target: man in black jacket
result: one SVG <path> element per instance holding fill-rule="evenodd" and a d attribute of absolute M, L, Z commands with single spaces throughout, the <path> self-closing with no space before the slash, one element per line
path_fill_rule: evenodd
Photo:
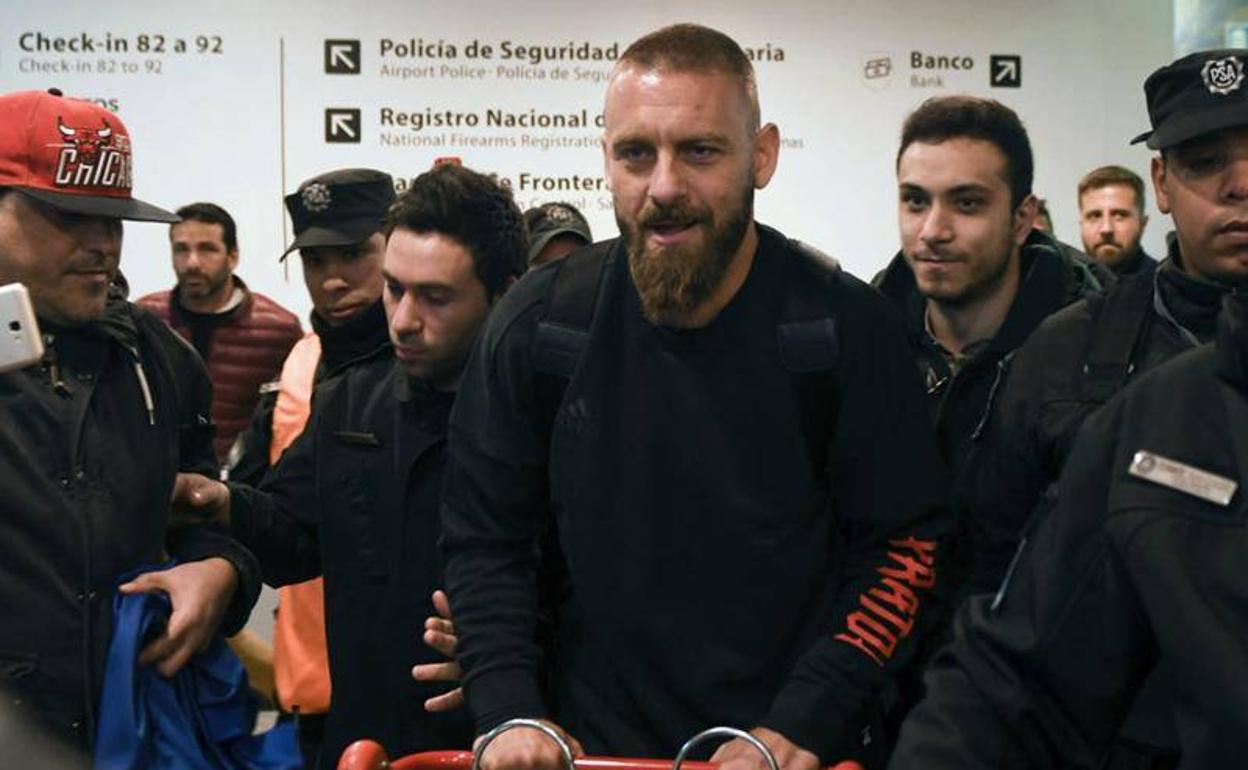
<path fill-rule="evenodd" d="M 1016 113 L 996 101 L 964 95 L 930 98 L 905 120 L 897 162 L 901 251 L 874 283 L 903 313 L 916 362 L 926 382 L 933 420 L 944 455 L 954 474 L 956 494 L 966 478 L 968 456 L 1010 355 L 1049 314 L 1095 291 L 1110 280 L 1108 273 L 1069 256 L 1052 238 L 1033 228 L 1037 200 L 1032 192 L 1033 160 L 1028 136 Z"/>
<path fill-rule="evenodd" d="M 776 126 L 761 124 L 753 69 L 741 48 L 724 34 L 696 25 L 675 25 L 644 36 L 625 50 L 607 86 L 603 151 L 622 237 L 586 248 L 526 275 L 499 305 L 473 353 L 452 418 L 443 519 L 447 574 L 468 701 L 481 732 L 513 717 L 550 718 L 594 753 L 670 757 L 691 734 L 718 723 L 751 728 L 786 770 L 807 770 L 879 748 L 878 700 L 915 641 L 914 625 L 939 574 L 939 542 L 948 532 L 943 471 L 899 321 L 877 294 L 812 251 L 753 221 L 753 196 L 773 175 L 780 143 Z M 542 698 L 540 648 L 534 641 L 540 543 L 553 526 L 567 571 L 556 619 L 553 710 Z M 504 733 L 482 758 L 487 768 L 556 767 L 559 754 L 542 733 L 528 729 Z M 714 760 L 736 770 L 762 767 L 763 759 L 739 739 L 719 748 Z"/>
<path fill-rule="evenodd" d="M 356 364 L 317 392 L 308 425 L 258 489 L 185 475 L 178 498 L 228 519 L 232 532 L 257 553 L 267 583 L 280 586 L 324 575 L 327 637 L 333 692 L 319 765 L 330 770 L 349 743 L 362 737 L 378 740 L 393 756 L 428 749 L 466 748 L 472 736 L 464 711 L 426 713 L 424 702 L 447 688 L 411 679 L 411 666 L 441 658 L 421 643 L 423 619 L 434 612 L 430 597 L 443 584 L 436 546 L 441 528 L 438 512 L 446 452 L 446 424 L 468 353 L 493 303 L 522 270 L 527 249 L 523 219 L 509 192 L 490 177 L 447 163 L 416 178 L 387 214 L 383 294 L 394 353 Z"/>
<path fill-rule="evenodd" d="M 1145 211 L 1145 196 L 1143 180 L 1131 170 L 1120 166 L 1110 165 L 1096 168 L 1086 174 L 1077 185 L 1081 235 L 1084 251 L 1121 277 L 1143 272 L 1152 273 L 1159 263 L 1144 251 L 1141 240 L 1148 222 Z"/>
<path fill-rule="evenodd" d="M 1248 283 L 1248 121 L 1242 84 L 1247 51 L 1194 53 L 1152 74 L 1145 86 L 1154 130 L 1139 137 L 1162 154 L 1152 162 L 1159 207 L 1173 216 L 1177 228 L 1168 259 L 1155 275 L 1127 278 L 1104 298 L 1095 298 L 1051 318 L 1020 353 L 993 424 L 979 500 L 990 528 L 989 558 L 977 571 L 977 586 L 987 588 L 1005 572 L 1004 558 L 1027 518 L 1032 516 L 1013 573 L 997 597 L 974 598 L 958 617 L 959 639 L 929 676 L 929 700 L 914 714 L 898 754 L 898 767 L 968 766 L 975 757 L 989 766 L 1015 765 L 1020 751 L 1039 767 L 1061 759 L 1082 766 L 1098 762 L 1135 689 L 1158 658 L 1168 678 L 1153 683 L 1180 691 L 1135 714 L 1123 735 L 1155 746 L 1171 733 L 1185 766 L 1207 766 L 1214 755 L 1235 764 L 1220 741 L 1242 739 L 1242 728 L 1215 727 L 1218 712 L 1244 714 L 1228 699 L 1202 715 L 1191 710 L 1193 690 L 1215 691 L 1244 662 L 1226 658 L 1208 635 L 1227 618 L 1191 617 L 1179 624 L 1174 613 L 1184 604 L 1202 605 L 1170 580 L 1219 580 L 1215 554 L 1187 563 L 1220 535 L 1190 527 L 1205 504 L 1191 502 L 1195 483 L 1219 486 L 1195 469 L 1210 467 L 1242 484 L 1245 454 L 1234 440 L 1246 430 L 1239 410 L 1222 408 L 1227 387 L 1243 400 L 1244 306 L 1238 302 L 1215 355 L 1206 348 L 1146 378 L 1089 422 L 1085 454 L 1068 451 L 1079 425 L 1132 375 L 1212 337 L 1216 310 L 1230 289 Z M 1079 671 L 1083 661 L 1107 662 L 1096 651 L 1099 644 L 1112 645 L 1114 662 L 1130 658 L 1127 668 Z M 1204 655 L 1224 668 L 1215 678 L 1195 676 L 1191 659 Z M 1122 619 L 1141 608 L 1124 593 L 1143 598 L 1152 630 Z M 1243 506 L 1242 490 L 1227 509 L 1205 521 L 1236 521 Z M 1151 452 L 1178 461 L 1160 476 L 1149 468 Z M 1057 509 L 1043 503 L 1047 487 L 1066 464 L 1062 485 L 1047 490 Z M 959 736 L 933 737 L 950 720 L 960 724 Z M 1136 543 L 1119 538 L 1132 526 L 1147 521 Z M 1100 694 L 1085 699 L 1068 686 L 1076 681 Z M 1132 657 L 1140 639 L 1162 651 Z M 1182 645 L 1160 627 L 1183 628 Z M 1092 649 L 1067 649 L 1075 635 Z M 1078 631 L 1083 622 L 1096 622 L 1095 635 Z M 1164 767 L 1177 759 L 1142 757 Z M 1177 490 L 1159 495 L 1157 484 Z M 1127 759 L 1120 745 L 1115 761 Z"/>
<path fill-rule="evenodd" d="M 1178 233 L 1168 238 L 1169 253 L 1158 269 L 1125 276 L 1106 293 L 1068 307 L 1045 322 L 1018 353 L 986 429 L 970 505 L 975 512 L 973 535 L 975 559 L 967 593 L 990 593 L 999 586 L 1028 521 L 1038 506 L 1052 505 L 1055 484 L 1082 421 L 1137 376 L 1180 353 L 1212 340 L 1222 300 L 1239 279 L 1217 265 L 1217 252 L 1204 248 L 1185 253 Z M 1169 754 L 1176 745 L 1171 712 L 1171 676 L 1160 670 L 1142 694 L 1140 706 L 1124 726 L 1124 744 L 1114 749 L 1119 757 L 1138 753 Z M 1178 200 L 1178 212 L 1165 189 L 1158 187 L 1160 205 L 1175 216 L 1176 226 L 1189 228 L 1184 200 Z M 1224 56 L 1223 51 L 1204 52 L 1174 65 L 1179 73 Z M 1160 86 L 1170 75 L 1162 74 L 1148 92 L 1151 112 L 1167 94 Z M 1170 156 L 1170 165 L 1183 162 L 1184 154 Z M 1092 179 L 1118 178 L 1105 174 Z"/>
<path fill-rule="evenodd" d="M 250 423 L 239 439 L 239 454 L 229 471 L 229 479 L 257 487 L 273 461 L 275 406 L 283 389 L 302 402 L 302 393 L 311 393 L 311 381 L 318 383 L 336 376 L 354 363 L 391 349 L 382 301 L 381 265 L 385 244 L 383 230 L 386 211 L 395 199 L 394 182 L 389 174 L 368 168 L 334 169 L 306 180 L 284 199 L 295 237 L 280 259 L 297 252 L 312 307 L 310 318 L 312 333 L 297 343 L 291 357 L 312 358 L 313 380 L 306 380 L 303 366 L 298 367 L 294 382 L 281 382 L 262 393 Z M 291 443 L 285 439 L 278 453 Z"/>
<path fill-rule="evenodd" d="M 238 461 L 229 469 L 229 479 L 255 487 L 307 424 L 314 389 L 356 365 L 392 356 L 382 297 L 382 261 L 385 249 L 384 227 L 387 210 L 395 201 L 394 182 L 390 175 L 373 169 L 352 168 L 329 171 L 306 180 L 284 199 L 295 237 L 282 258 L 297 250 L 312 306 L 312 332 L 299 341 L 284 362 L 277 383 L 262 394 L 248 429 L 240 436 Z M 272 666 L 278 704 L 284 712 L 297 714 L 300 749 L 307 767 L 316 765 L 331 697 L 322 581 L 318 579 L 280 587 L 273 634 Z"/>
<path fill-rule="evenodd" d="M 0 96 L 0 285 L 18 281 L 28 288 L 47 348 L 41 363 L 0 375 L 0 489 L 0 538 L 6 553 L 0 564 L 0 696 L 12 703 L 17 717 L 41 721 L 56 739 L 84 750 L 92 744 L 112 622 L 112 600 L 120 576 L 176 557 L 181 565 L 124 584 L 120 591 L 167 591 L 174 608 L 164 631 L 139 658 L 171 676 L 219 629 L 236 630 L 244 623 L 260 586 L 253 556 L 223 533 L 203 526 L 168 531 L 169 498 L 178 470 L 212 471 L 211 387 L 201 360 L 162 321 L 126 302 L 124 281 L 118 272 L 123 220 L 176 222 L 174 215 L 131 197 L 129 135 L 118 117 L 88 102 L 62 98 L 59 92 L 23 92 Z M 23 766 L 25 758 L 0 755 L 0 766 Z"/>
<path fill-rule="evenodd" d="M 1033 160 L 1029 139 L 1017 114 L 997 101 L 968 96 L 947 96 L 928 99 L 904 121 L 897 162 L 901 251 L 874 282 L 903 314 L 914 359 L 926 383 L 932 423 L 953 477 L 952 496 L 961 535 L 950 552 L 938 608 L 928 619 L 938 630 L 900 678 L 900 702 L 891 715 L 895 725 L 921 695 L 921 670 L 945 636 L 948 619 L 960 596 L 974 553 L 965 532 L 973 527 L 974 511 L 968 509 L 969 488 L 975 473 L 974 448 L 1013 353 L 1047 315 L 1101 288 L 1109 271 L 1080 259 L 1033 225 L 1038 201 L 1032 192 Z"/>

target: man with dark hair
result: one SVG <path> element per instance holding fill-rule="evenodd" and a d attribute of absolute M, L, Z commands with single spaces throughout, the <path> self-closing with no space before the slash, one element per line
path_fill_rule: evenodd
<path fill-rule="evenodd" d="M 1101 287 L 1102 283 L 1086 265 L 1065 255 L 1052 238 L 1033 228 L 1037 200 L 1032 193 L 1033 159 L 1026 131 L 1015 112 L 996 101 L 968 96 L 930 98 L 905 120 L 897 160 L 901 251 L 875 281 L 877 286 L 901 310 L 907 322 L 912 349 L 927 386 L 933 418 L 944 455 L 955 473 L 955 490 L 960 485 L 977 427 L 982 421 L 993 389 L 1010 355 L 1047 315 Z"/>
<path fill-rule="evenodd" d="M 548 718 L 594 753 L 671 757 L 692 734 L 718 723 L 750 728 L 785 770 L 804 770 L 879 750 L 879 697 L 914 642 L 912 629 L 938 576 L 939 542 L 948 531 L 943 472 L 899 321 L 877 294 L 816 252 L 753 220 L 753 197 L 773 176 L 780 144 L 777 126 L 761 123 L 753 70 L 740 46 L 718 31 L 684 23 L 643 36 L 621 55 L 607 87 L 603 152 L 621 235 L 527 274 L 494 312 L 470 360 L 452 418 L 443 518 L 443 548 L 467 697 L 481 733 L 515 717 Z M 542 667 L 535 633 L 539 559 L 554 556 L 567 565 L 557 602 L 552 710 L 542 697 Z M 486 768 L 555 768 L 561 754 L 539 731 L 518 729 L 501 734 L 481 759 Z M 762 768 L 764 760 L 746 741 L 734 739 L 713 756 L 727 770 Z M 553 529 L 557 552 L 538 548 Z"/>
<path fill-rule="evenodd" d="M 1143 180 L 1135 173 L 1121 166 L 1109 165 L 1094 169 L 1081 179 L 1077 188 L 1080 212 L 1081 235 L 1085 252 L 1100 261 L 1120 276 L 1141 272 L 1153 272 L 1157 266 L 1157 261 L 1144 252 L 1140 242 L 1149 218 L 1144 213 L 1145 197 Z"/>
<path fill-rule="evenodd" d="M 307 427 L 282 455 L 259 489 L 192 476 L 180 478 L 178 500 L 228 521 L 232 532 L 258 555 L 266 582 L 280 586 L 324 575 L 326 626 L 333 691 L 319 766 L 330 770 L 347 744 L 362 737 L 379 740 L 390 754 L 468 746 L 472 732 L 464 712 L 425 713 L 423 703 L 447 688 L 411 679 L 411 666 L 440 658 L 421 644 L 422 620 L 434 610 L 429 597 L 442 584 L 435 546 L 440 532 L 438 509 L 445 459 L 446 422 L 467 354 L 492 304 L 505 290 L 523 262 L 526 245 L 523 219 L 509 192 L 490 177 L 451 163 L 418 176 L 390 209 L 385 223 L 384 304 L 394 354 L 356 364 L 318 390 Z"/>
<path fill-rule="evenodd" d="M 1245 64 L 1244 51 L 1210 51 L 1186 57 L 1155 73 L 1145 85 L 1149 111 L 1157 131 L 1141 136 L 1161 155 L 1153 160 L 1153 181 L 1161 210 L 1173 216 L 1176 231 L 1167 256 L 1155 272 L 1141 271 L 1125 276 L 1109 291 L 1068 307 L 1045 321 L 1019 351 L 984 430 L 982 465 L 972 489 L 970 507 L 976 511 L 976 546 L 969 593 L 985 593 L 997 590 L 1029 524 L 1051 507 L 1057 493 L 1056 483 L 1077 433 L 1086 419 L 1140 374 L 1215 337 L 1216 318 L 1227 294 L 1243 281 L 1243 268 L 1234 259 L 1243 179 L 1227 172 L 1225 159 L 1238 145 L 1232 124 L 1211 124 L 1206 116 L 1230 108 L 1230 118 L 1247 125 L 1243 92 L 1221 95 L 1208 93 L 1199 71 L 1206 65 L 1233 59 Z M 1123 729 L 1124 741 L 1114 748 L 1117 757 L 1172 754 L 1177 743 L 1172 721 L 1174 676 L 1163 668 L 1151 678 Z M 1222 186 L 1193 201 L 1186 188 L 1205 179 L 1222 180 Z M 1188 110 L 1194 134 L 1174 136 L 1172 128 Z M 1204 171 L 1210 157 L 1214 159 L 1215 174 Z"/>
<path fill-rule="evenodd" d="M 219 463 L 229 466 L 228 453 L 257 405 L 262 387 L 276 379 L 284 359 L 302 335 L 298 318 L 266 295 L 251 291 L 235 273 L 239 259 L 235 221 L 223 208 L 211 203 L 193 203 L 177 210 L 181 221 L 171 225 L 169 234 L 177 286 L 172 290 L 150 294 L 139 299 L 137 303 L 156 314 L 195 347 L 207 366 L 213 385 L 213 419 L 218 428 L 214 446 Z"/>
<path fill-rule="evenodd" d="M 0 540 L 5 544 L 0 566 L 0 696 L 15 713 L 11 718 L 46 728 L 49 739 L 85 753 L 94 744 L 116 592 L 166 592 L 173 608 L 167 622 L 138 659 L 171 677 L 221 628 L 232 631 L 244 624 L 260 586 L 254 557 L 218 529 L 202 526 L 170 531 L 168 502 L 178 470 L 216 471 L 211 448 L 210 383 L 199 357 L 158 319 L 125 300 L 126 284 L 119 271 L 123 220 L 174 222 L 177 216 L 131 197 L 131 138 L 119 117 L 89 102 L 65 98 L 57 91 L 0 95 L 0 284 L 21 283 L 27 287 L 47 350 L 39 363 L 0 376 Z M 172 556 L 182 563 L 118 586 L 123 575 L 162 564 Z"/>
<path fill-rule="evenodd" d="M 551 202 L 526 210 L 525 216 L 530 238 L 528 265 L 530 269 L 560 258 L 577 249 L 592 244 L 593 238 L 589 225 L 582 213 L 572 204 L 561 202 Z"/>
<path fill-rule="evenodd" d="M 966 507 L 976 464 L 974 447 L 994 395 L 1015 351 L 1048 314 L 1102 287 L 1092 265 L 1074 257 L 1051 237 L 1034 228 L 1037 199 L 1032 193 L 1033 157 L 1027 133 L 1017 114 L 997 101 L 970 96 L 931 97 L 906 118 L 897 157 L 901 251 L 874 282 L 903 314 L 913 355 L 927 388 L 930 414 L 944 458 L 953 473 L 952 501 L 959 518 L 959 534 L 974 530 L 977 512 Z M 927 616 L 936 627 L 930 642 L 900 679 L 901 698 L 891 718 L 898 721 L 921 695 L 921 671 L 945 633 L 949 611 L 957 604 L 977 541 L 962 538 L 946 562 L 946 593 L 940 596 L 940 613 Z"/>
<path fill-rule="evenodd" d="M 1027 409 L 1000 415 L 1018 420 L 1018 434 L 992 443 L 1029 487 L 998 487 L 1011 510 L 1017 540 L 1020 514 L 1033 517 L 998 595 L 973 598 L 959 613 L 957 643 L 932 667 L 928 700 L 913 714 L 898 753 L 898 767 L 1098 766 L 1132 703 L 1136 691 L 1159 663 L 1165 699 L 1152 701 L 1151 732 L 1136 732 L 1151 745 L 1170 737 L 1184 767 L 1229 767 L 1242 761 L 1245 705 L 1242 700 L 1244 613 L 1226 609 L 1243 606 L 1242 539 L 1226 524 L 1243 520 L 1247 454 L 1240 440 L 1247 431 L 1244 402 L 1248 314 L 1230 290 L 1248 285 L 1248 91 L 1242 88 L 1248 51 L 1237 49 L 1194 53 L 1154 72 L 1144 83 L 1152 129 L 1135 139 L 1160 152 L 1151 165 L 1159 209 L 1172 215 L 1176 230 L 1168 258 L 1154 275 L 1130 276 L 1103 300 L 1075 306 L 1051 318 L 1021 353 L 1018 369 L 1049 372 L 1036 393 L 1017 401 Z M 1074 434 L 1096 405 L 1105 403 L 1136 372 L 1173 356 L 1090 418 L 1078 443 Z M 1061 484 L 1050 488 L 1057 505 L 1028 509 L 1063 467 Z M 1176 756 L 1135 757 L 1147 766 L 1175 766 Z M 1176 357 L 1176 353 L 1200 342 L 1202 332 L 1218 343 Z M 1215 332 L 1214 317 L 1224 305 L 1223 327 Z"/>
<path fill-rule="evenodd" d="M 383 229 L 388 208 L 395 201 L 394 182 L 390 175 L 373 169 L 338 169 L 309 178 L 284 199 L 295 237 L 281 258 L 297 251 L 312 306 L 311 332 L 296 344 L 282 366 L 279 381 L 262 395 L 250 426 L 240 437 L 241 455 L 230 471 L 230 479 L 255 487 L 304 429 L 309 415 L 313 390 L 355 366 L 393 355 L 382 300 L 382 261 L 385 245 Z M 273 677 L 279 704 L 285 712 L 296 714 L 301 751 L 308 765 L 314 767 L 320 752 L 331 696 L 322 578 L 278 588 L 278 604 L 273 633 Z"/>

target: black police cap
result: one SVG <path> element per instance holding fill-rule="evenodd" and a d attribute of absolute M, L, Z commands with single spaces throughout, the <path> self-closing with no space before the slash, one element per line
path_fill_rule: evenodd
<path fill-rule="evenodd" d="M 389 174 L 371 169 L 341 169 L 319 175 L 303 182 L 295 192 L 285 197 L 285 203 L 292 220 L 295 239 L 282 255 L 283 259 L 293 250 L 311 247 L 346 246 L 361 243 L 382 229 L 387 211 L 396 199 L 393 180 Z"/>
<path fill-rule="evenodd" d="M 1200 136 L 1228 128 L 1248 124 L 1248 49 L 1222 49 L 1193 53 L 1155 71 L 1146 81 L 1144 87 L 1152 129 L 1134 138 L 1132 144 L 1145 141 L 1150 149 L 1161 150 Z"/>

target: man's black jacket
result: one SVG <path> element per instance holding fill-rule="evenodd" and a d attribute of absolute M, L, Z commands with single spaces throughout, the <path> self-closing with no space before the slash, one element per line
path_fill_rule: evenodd
<path fill-rule="evenodd" d="M 1172 668 L 1177 686 L 1175 721 L 1185 768 L 1241 767 L 1248 724 L 1248 598 L 1243 569 L 1248 544 L 1248 297 L 1231 295 L 1215 342 L 1179 356 L 1151 371 L 1088 420 L 1067 461 L 1056 507 L 1043 513 L 1029 529 L 1015 566 L 998 596 L 975 597 L 958 612 L 955 643 L 934 662 L 927 679 L 928 696 L 908 720 L 890 768 L 1096 767 L 1142 681 L 1157 660 Z M 1216 488 L 1202 472 L 1238 485 L 1226 505 L 1206 500 L 1194 492 Z M 1182 464 L 1159 475 L 1160 458 Z"/>
<path fill-rule="evenodd" d="M 337 376 L 354 364 L 370 360 L 380 355 L 388 355 L 391 350 L 388 329 L 382 301 L 379 299 L 358 316 L 339 326 L 329 326 L 315 311 L 311 315 L 311 325 L 314 333 L 320 338 L 321 354 L 314 377 L 314 384 L 319 384 Z M 270 466 L 269 460 L 273 433 L 273 418 L 278 392 L 273 388 L 261 394 L 248 426 L 240 433 L 235 445 L 238 449 L 237 459 L 229 458 L 229 479 L 254 487 L 259 485 Z"/>
<path fill-rule="evenodd" d="M 186 562 L 219 555 L 233 563 L 240 581 L 223 626 L 228 633 L 242 627 L 259 591 L 259 572 L 252 555 L 222 532 L 202 526 L 167 531 L 169 503 L 177 471 L 215 472 L 210 415 L 212 386 L 197 353 L 154 315 L 126 302 L 122 283 L 113 288 L 104 320 L 70 329 L 41 322 L 49 346 L 41 364 L 0 375 L 0 544 L 0 692 L 16 706 L 17 719 L 25 713 L 49 725 L 57 737 L 83 746 L 90 743 L 112 624 L 112 594 L 121 574 L 174 557 Z"/>
<path fill-rule="evenodd" d="M 1048 316 L 1062 308 L 1097 291 L 1114 280 L 1106 269 L 1076 258 L 1039 230 L 1033 230 L 1020 251 L 1020 280 L 1017 295 L 997 333 L 983 350 L 973 356 L 954 374 L 926 327 L 926 299 L 920 294 L 913 273 L 902 254 L 898 254 L 873 283 L 902 312 L 915 361 L 927 385 L 932 418 L 944 456 L 954 476 L 954 494 L 959 497 L 966 478 L 967 460 L 987 415 L 993 393 L 998 388 L 1010 356 Z"/>
<path fill-rule="evenodd" d="M 414 682 L 409 671 L 414 664 L 442 660 L 421 642 L 424 618 L 434 613 L 430 595 L 443 584 L 436 546 L 440 529 L 438 509 L 446 454 L 446 422 L 453 397 L 408 379 L 386 349 L 372 361 L 358 363 L 317 391 L 307 427 L 275 465 L 259 491 L 240 484 L 231 484 L 231 530 L 256 553 L 266 582 L 276 587 L 324 576 L 329 663 L 333 688 L 321 760 L 322 768 L 334 768 L 344 747 L 360 738 L 378 739 L 392 756 L 425 750 L 469 747 L 472 727 L 465 711 L 429 715 L 423 709 L 424 700 L 449 688 Z"/>

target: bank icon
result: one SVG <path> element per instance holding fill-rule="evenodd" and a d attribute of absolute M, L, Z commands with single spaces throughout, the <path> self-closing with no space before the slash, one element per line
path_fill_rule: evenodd
<path fill-rule="evenodd" d="M 892 55 L 886 52 L 869 52 L 862 55 L 861 64 L 861 70 L 864 81 L 867 86 L 874 89 L 882 89 L 891 85 L 894 69 Z"/>
<path fill-rule="evenodd" d="M 324 127 L 325 143 L 361 143 L 361 111 L 357 108 L 326 108 L 325 113 Z"/>
<path fill-rule="evenodd" d="M 339 74 L 356 75 L 361 73 L 361 45 L 359 40 L 341 39 L 325 39 L 324 44 L 324 70 L 326 74 Z"/>
<path fill-rule="evenodd" d="M 990 76 L 990 86 L 996 88 L 1021 88 L 1022 71 L 1021 56 L 992 54 L 990 58 L 989 72 Z"/>

